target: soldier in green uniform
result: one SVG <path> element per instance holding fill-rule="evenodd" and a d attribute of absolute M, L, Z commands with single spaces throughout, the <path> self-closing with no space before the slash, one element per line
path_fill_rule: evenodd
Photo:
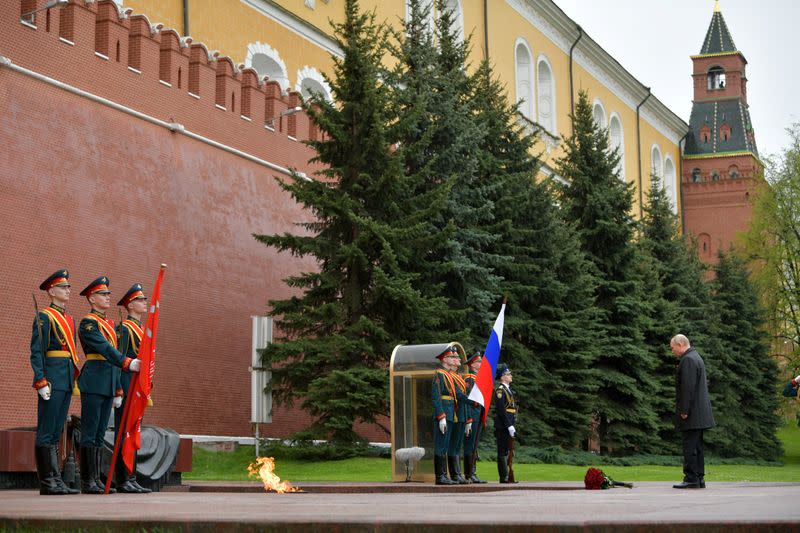
<path fill-rule="evenodd" d="M 447 455 L 456 415 L 455 405 L 456 399 L 456 388 L 449 370 L 451 359 L 460 360 L 459 356 L 455 347 L 449 346 L 437 357 L 443 366 L 436 369 L 433 379 L 432 388 L 432 399 L 435 423 L 434 432 L 434 461 L 436 481 L 436 485 L 450 485 L 456 484 L 447 477 Z"/>
<path fill-rule="evenodd" d="M 141 284 L 135 283 L 126 293 L 117 304 L 127 310 L 129 316 L 117 326 L 116 331 L 119 342 L 118 349 L 126 358 L 137 359 L 140 345 L 144 332 L 142 328 L 142 320 L 147 310 L 147 299 L 142 290 Z M 136 456 L 134 456 L 134 467 L 132 472 L 127 472 L 124 462 L 120 455 L 116 463 L 116 488 L 119 493 L 148 493 L 152 490 L 140 486 L 136 480 Z M 130 372 L 124 372 L 120 369 L 114 368 L 123 392 L 122 406 L 115 410 L 115 441 L 118 436 L 132 376 Z M 120 441 L 120 451 L 124 440 L 124 436 Z"/>
<path fill-rule="evenodd" d="M 514 425 L 517 411 L 517 404 L 510 386 L 512 379 L 511 371 L 506 364 L 498 364 L 496 371 L 496 379 L 500 382 L 495 390 L 495 409 L 494 428 L 497 446 L 497 463 L 500 483 L 509 483 L 509 453 L 511 441 L 515 438 L 516 432 Z"/>
<path fill-rule="evenodd" d="M 451 480 L 459 484 L 467 484 L 470 482 L 462 475 L 461 468 L 461 458 L 468 412 L 467 384 L 464 379 L 458 372 L 461 362 L 460 356 L 456 352 L 456 357 L 449 358 L 449 368 L 450 376 L 454 385 L 456 396 L 454 420 L 448 451 L 447 462 Z"/>
<path fill-rule="evenodd" d="M 65 268 L 57 271 L 40 284 L 40 290 L 46 291 L 51 301 L 49 307 L 38 311 L 32 330 L 30 360 L 33 371 L 33 386 L 38 392 L 37 427 L 35 445 L 35 457 L 41 495 L 58 495 L 75 494 L 79 492 L 66 486 L 61 477 L 58 445 L 70 405 L 77 368 L 74 319 L 65 310 L 70 294 L 69 273 Z"/>
<path fill-rule="evenodd" d="M 89 284 L 80 294 L 86 296 L 92 311 L 81 320 L 79 328 L 79 337 L 86 359 L 78 382 L 81 393 L 81 429 L 80 452 L 81 488 L 83 493 L 102 494 L 104 490 L 101 473 L 102 446 L 112 406 L 120 407 L 122 400 L 122 390 L 117 387 L 118 381 L 114 366 L 119 367 L 128 372 L 139 372 L 140 360 L 123 356 L 117 349 L 117 337 L 113 321 L 106 317 L 106 312 L 111 305 L 108 277 L 101 276 Z"/>
<path fill-rule="evenodd" d="M 475 401 L 466 400 L 467 412 L 467 416 L 465 429 L 464 450 L 464 476 L 469 482 L 476 483 L 487 483 L 476 475 L 477 448 L 482 430 L 482 418 L 483 406 Z M 463 376 L 467 385 L 466 397 L 469 397 L 469 395 L 475 385 L 475 381 L 482 362 L 483 355 L 479 350 L 469 358 L 466 363 L 469 369 L 468 373 Z"/>

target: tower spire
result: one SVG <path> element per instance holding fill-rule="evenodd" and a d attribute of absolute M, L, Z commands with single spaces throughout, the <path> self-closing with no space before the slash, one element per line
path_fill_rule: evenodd
<path fill-rule="evenodd" d="M 720 4 L 719 0 L 715 0 L 715 5 L 714 12 L 701 49 L 700 55 L 724 53 L 737 51 L 736 47 L 721 12 Z"/>

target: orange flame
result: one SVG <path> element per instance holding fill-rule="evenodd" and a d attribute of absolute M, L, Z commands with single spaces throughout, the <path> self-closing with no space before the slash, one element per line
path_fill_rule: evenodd
<path fill-rule="evenodd" d="M 279 477 L 274 474 L 275 462 L 272 457 L 258 457 L 255 463 L 251 463 L 248 467 L 248 476 L 254 478 L 260 479 L 262 482 L 266 491 L 270 491 L 278 493 L 295 492 L 301 492 L 300 489 L 295 488 L 285 481 L 281 481 Z"/>

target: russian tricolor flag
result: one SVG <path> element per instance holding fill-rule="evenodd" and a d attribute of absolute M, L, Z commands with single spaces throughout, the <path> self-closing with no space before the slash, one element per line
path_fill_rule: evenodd
<path fill-rule="evenodd" d="M 476 378 L 476 383 L 469 395 L 469 399 L 481 404 L 484 408 L 482 423 L 485 426 L 487 414 L 490 408 L 493 392 L 494 377 L 499 360 L 503 333 L 505 304 L 504 302 L 495 322 L 485 351 L 485 355 L 483 361 Z"/>

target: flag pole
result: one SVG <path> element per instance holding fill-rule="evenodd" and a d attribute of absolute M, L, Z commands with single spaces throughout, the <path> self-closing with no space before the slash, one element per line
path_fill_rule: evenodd
<path fill-rule="evenodd" d="M 126 401 L 122 416 L 120 422 L 119 427 L 114 429 L 118 430 L 116 438 L 106 482 L 104 494 L 108 494 L 113 476 L 115 465 L 118 458 L 122 438 L 125 428 L 131 406 L 133 402 L 129 401 Z M 139 378 L 139 372 L 136 372 L 132 378 L 129 390 L 134 390 Z"/>

